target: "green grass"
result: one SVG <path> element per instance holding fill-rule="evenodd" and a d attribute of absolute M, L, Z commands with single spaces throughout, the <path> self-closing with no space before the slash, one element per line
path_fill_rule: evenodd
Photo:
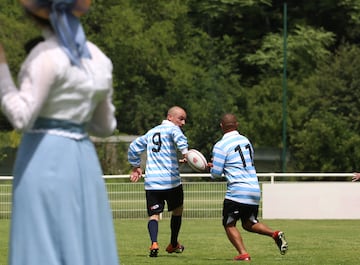
<path fill-rule="evenodd" d="M 282 257 L 271 238 L 247 232 L 241 230 L 248 251 L 252 258 L 251 264 L 272 265 L 284 264 L 327 265 L 354 265 L 360 264 L 360 220 L 263 220 L 267 225 L 274 229 L 284 230 L 289 244 L 289 252 Z M 148 249 L 150 244 L 147 229 L 147 220 L 114 220 L 120 258 L 122 265 L 136 265 L 149 264 L 166 265 L 173 264 L 180 265 L 184 264 L 201 265 L 219 265 L 234 264 L 233 258 L 237 253 L 228 240 L 222 228 L 220 219 L 184 219 L 179 240 L 186 246 L 183 254 L 166 254 L 165 249 L 169 241 L 169 221 L 167 217 L 159 223 L 159 238 L 160 250 L 158 258 L 148 258 Z M 0 220 L 0 265 L 6 265 L 8 228 L 9 220 Z"/>
<path fill-rule="evenodd" d="M 9 222 L 11 222 L 7 219 L 0 219 L 0 265 L 7 265 L 8 238 L 9 234 Z"/>

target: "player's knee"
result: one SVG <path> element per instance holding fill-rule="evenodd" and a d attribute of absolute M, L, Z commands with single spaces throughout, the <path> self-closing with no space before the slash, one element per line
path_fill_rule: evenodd
<path fill-rule="evenodd" d="M 160 217 L 159 219 L 159 214 L 154 214 L 150 216 L 149 219 L 150 220 L 154 220 L 159 221 Z"/>
<path fill-rule="evenodd" d="M 183 206 L 182 206 L 175 208 L 172 212 L 173 215 L 177 216 L 181 216 L 183 212 Z"/>
<path fill-rule="evenodd" d="M 258 223 L 257 219 L 254 219 L 252 218 L 244 222 L 242 222 L 242 226 L 246 231 L 253 232 L 253 226 Z"/>
<path fill-rule="evenodd" d="M 246 222 L 248 223 L 243 224 L 245 223 L 242 224 L 243 229 L 247 231 L 252 232 L 252 226 L 253 224 Z"/>
<path fill-rule="evenodd" d="M 228 217 L 223 219 L 223 225 L 226 230 L 227 227 L 231 227 L 236 226 L 236 221 L 233 217 L 229 216 Z"/>

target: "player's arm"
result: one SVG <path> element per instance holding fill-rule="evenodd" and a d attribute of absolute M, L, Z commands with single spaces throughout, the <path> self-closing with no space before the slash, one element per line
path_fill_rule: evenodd
<path fill-rule="evenodd" d="M 188 149 L 186 148 L 187 149 L 180 150 L 182 154 L 182 159 L 179 159 L 179 163 L 186 163 L 187 161 L 187 157 Z"/>
<path fill-rule="evenodd" d="M 221 178 L 223 173 L 225 161 L 226 154 L 220 149 L 215 146 L 213 150 L 212 165 L 210 168 L 211 177 L 214 178 Z"/>
<path fill-rule="evenodd" d="M 186 163 L 187 161 L 188 145 L 187 138 L 180 129 L 180 128 L 176 126 L 172 133 L 173 133 L 172 135 L 175 143 L 177 147 L 180 151 L 181 152 L 183 157 L 178 161 L 181 163 Z"/>
<path fill-rule="evenodd" d="M 146 149 L 147 144 L 146 137 L 145 135 L 142 136 L 137 138 L 133 141 L 130 144 L 128 148 L 128 162 L 134 167 L 136 167 L 140 165 L 141 159 L 141 153 L 145 151 Z"/>
<path fill-rule="evenodd" d="M 133 166 L 132 170 L 130 174 L 130 179 L 132 182 L 136 182 L 141 178 L 142 174 L 142 170 L 140 166 L 141 162 L 141 154 L 146 148 L 146 138 L 145 136 L 141 136 L 136 139 L 132 142 L 130 144 L 128 150 L 128 162 Z"/>

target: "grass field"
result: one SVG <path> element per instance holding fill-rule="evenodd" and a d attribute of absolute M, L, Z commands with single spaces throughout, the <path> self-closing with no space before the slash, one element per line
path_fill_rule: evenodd
<path fill-rule="evenodd" d="M 270 238 L 246 232 L 242 232 L 246 246 L 252 258 L 251 264 L 271 265 L 275 264 L 310 265 L 355 265 L 360 264 L 360 220 L 264 220 L 270 227 L 284 230 L 289 244 L 288 254 L 281 256 L 274 242 Z M 232 260 L 236 252 L 227 239 L 221 224 L 221 220 L 213 219 L 204 220 L 200 219 L 184 219 L 180 237 L 181 242 L 186 246 L 183 254 L 166 254 L 165 249 L 169 241 L 169 220 L 165 219 L 160 222 L 159 230 L 159 241 L 160 247 L 159 258 L 148 258 L 149 241 L 147 231 L 147 220 L 126 220 L 114 220 L 121 264 L 126 265 L 137 265 L 148 264 L 167 265 L 171 264 L 180 265 L 184 264 L 201 265 L 222 265 L 238 263 Z M 0 265 L 7 265 L 7 254 L 8 220 L 0 220 Z"/>

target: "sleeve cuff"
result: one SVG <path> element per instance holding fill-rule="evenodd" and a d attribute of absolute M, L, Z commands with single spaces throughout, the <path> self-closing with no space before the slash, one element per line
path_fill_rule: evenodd
<path fill-rule="evenodd" d="M 188 148 L 184 148 L 186 149 L 182 149 L 181 152 L 183 155 L 187 153 L 188 153 Z"/>

